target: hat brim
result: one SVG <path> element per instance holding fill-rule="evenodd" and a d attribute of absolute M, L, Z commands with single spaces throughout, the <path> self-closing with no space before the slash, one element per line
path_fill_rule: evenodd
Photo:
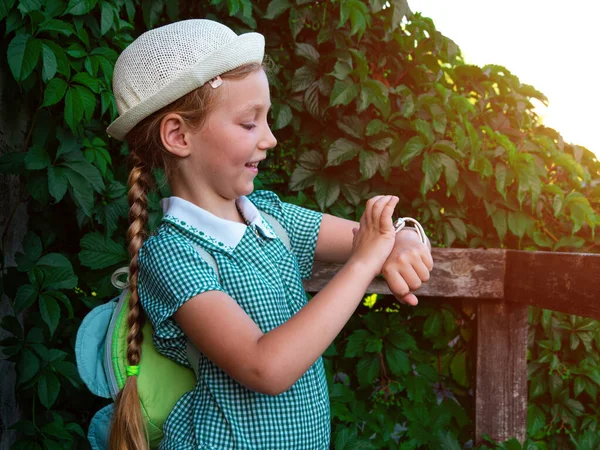
<path fill-rule="evenodd" d="M 262 63 L 264 55 L 264 37 L 258 33 L 251 32 L 240 35 L 195 65 L 184 71 L 176 78 L 153 95 L 128 110 L 111 123 L 106 131 L 110 136 L 119 140 L 124 140 L 128 132 L 145 118 L 188 93 L 201 86 L 214 77 L 249 63 Z"/>

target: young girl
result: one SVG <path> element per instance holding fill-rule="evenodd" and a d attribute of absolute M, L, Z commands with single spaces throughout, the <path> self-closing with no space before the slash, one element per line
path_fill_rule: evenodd
<path fill-rule="evenodd" d="M 166 421 L 161 449 L 329 449 L 330 419 L 327 385 L 321 356 L 354 312 L 372 279 L 383 271 L 393 292 L 414 305 L 417 299 L 410 293 L 428 279 L 432 264 L 429 250 L 411 230 L 396 234 L 391 219 L 398 197 L 380 195 L 369 200 L 359 224 L 281 202 L 275 194 L 266 191 L 251 193 L 260 162 L 277 143 L 266 121 L 271 104 L 266 74 L 263 69 L 264 38 L 256 33 L 237 35 L 224 25 L 206 20 L 188 20 L 158 28 L 140 35 L 122 54 L 115 65 L 113 88 L 120 115 L 107 130 L 111 136 L 129 141 L 131 172 L 129 178 L 130 227 L 128 231 L 130 260 L 130 301 L 127 381 L 118 398 L 111 430 L 111 449 L 146 449 L 135 376 L 140 357 L 141 329 L 145 311 L 153 326 L 155 347 L 164 355 L 187 366 L 186 345 L 189 339 L 201 353 L 194 367 L 199 377 L 195 388 L 180 399 Z M 164 218 L 158 230 L 147 239 L 147 197 L 154 167 L 163 167 L 174 197 L 162 200 Z M 314 259 L 346 264 L 325 288 L 308 303 L 301 280 L 310 277 Z M 289 234 L 291 252 L 277 236 L 260 211 L 274 216 Z M 217 262 L 217 274 L 194 248 L 201 245 Z"/>

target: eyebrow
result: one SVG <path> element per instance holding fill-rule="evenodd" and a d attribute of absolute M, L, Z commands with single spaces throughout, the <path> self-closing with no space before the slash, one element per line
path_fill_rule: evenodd
<path fill-rule="evenodd" d="M 244 108 L 240 110 L 240 114 L 242 114 L 255 111 L 261 111 L 264 109 L 264 105 L 259 103 L 254 103 L 256 104 L 251 104 Z M 267 111 L 268 113 L 271 109 L 273 104 L 269 104 Z"/>

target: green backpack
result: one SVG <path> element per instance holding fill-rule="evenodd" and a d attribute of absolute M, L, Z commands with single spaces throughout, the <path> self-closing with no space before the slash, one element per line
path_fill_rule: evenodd
<path fill-rule="evenodd" d="M 119 276 L 128 273 L 128 266 L 115 271 L 111 280 L 115 287 L 122 290 L 121 294 L 108 302 L 93 309 L 86 315 L 77 333 L 75 349 L 77 366 L 82 379 L 90 391 L 99 397 L 114 399 L 126 382 L 126 337 L 128 332 L 127 319 L 129 308 L 128 304 L 130 294 L 126 283 L 119 281 Z M 157 447 L 163 436 L 162 427 L 173 408 L 182 395 L 190 391 L 195 387 L 197 366 L 193 361 L 198 361 L 198 351 L 189 341 L 186 349 L 192 370 L 171 360 L 158 352 L 153 344 L 151 323 L 147 320 L 142 330 L 143 338 L 140 366 L 137 382 L 141 407 L 149 438 L 151 448 Z M 114 404 L 111 403 L 96 413 L 91 421 L 88 432 L 88 439 L 93 450 L 109 450 L 109 433 Z M 265 212 L 261 212 L 285 246 L 290 249 L 290 242 L 286 231 L 276 219 Z M 214 258 L 201 247 L 195 246 L 198 253 L 213 268 L 218 278 L 219 272 Z M 163 383 L 168 379 L 169 384 Z"/>

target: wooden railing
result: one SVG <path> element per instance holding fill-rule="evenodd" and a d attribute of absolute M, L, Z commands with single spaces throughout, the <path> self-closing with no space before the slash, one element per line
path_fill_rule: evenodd
<path fill-rule="evenodd" d="M 530 252 L 511 250 L 433 249 L 434 268 L 429 281 L 414 293 L 419 297 L 427 297 L 442 301 L 449 299 L 459 300 L 476 306 L 475 397 L 475 441 L 481 443 L 482 436 L 487 435 L 499 442 L 514 436 L 522 442 L 526 435 L 527 399 L 527 305 L 533 305 L 547 309 L 593 318 L 600 319 L 600 254 L 589 254 L 542 252 Z M 315 263 L 312 279 L 304 283 L 307 292 L 318 292 L 336 273 L 340 265 Z M 369 288 L 368 293 L 390 294 L 385 281 L 377 278 Z"/>

